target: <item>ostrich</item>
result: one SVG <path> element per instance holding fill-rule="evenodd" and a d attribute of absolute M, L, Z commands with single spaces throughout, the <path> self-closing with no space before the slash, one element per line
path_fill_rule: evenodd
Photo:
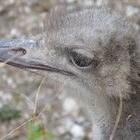
<path fill-rule="evenodd" d="M 38 73 L 45 75 L 49 73 L 49 76 L 65 84 L 70 89 L 68 95 L 73 96 L 80 103 L 84 110 L 88 113 L 93 125 L 93 140 L 109 140 L 112 130 L 114 126 L 118 110 L 119 98 L 123 99 L 123 109 L 118 127 L 113 140 L 140 140 L 140 45 L 139 32 L 136 30 L 134 25 L 121 15 L 107 8 L 102 8 L 94 7 L 94 8 L 66 10 L 63 10 L 56 8 L 50 12 L 49 18 L 43 31 L 39 34 L 30 38 L 10 40 L 0 40 L 0 61 L 19 68 L 27 70 L 34 70 Z"/>

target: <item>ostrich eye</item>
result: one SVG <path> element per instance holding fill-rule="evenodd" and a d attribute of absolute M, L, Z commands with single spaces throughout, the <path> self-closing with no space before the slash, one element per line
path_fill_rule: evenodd
<path fill-rule="evenodd" d="M 94 55 L 88 52 L 86 52 L 82 50 L 73 50 L 70 54 L 70 62 L 78 68 L 83 69 L 89 68 L 94 67 L 92 68 L 98 67 L 96 66 L 100 63 L 99 62 L 98 58 Z"/>

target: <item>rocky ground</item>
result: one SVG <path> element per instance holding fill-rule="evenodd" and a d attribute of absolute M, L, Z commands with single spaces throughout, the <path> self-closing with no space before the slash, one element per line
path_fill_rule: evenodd
<path fill-rule="evenodd" d="M 23 38 L 26 36 L 31 36 L 38 33 L 43 24 L 47 19 L 47 15 L 51 8 L 56 5 L 61 4 L 72 7 L 76 5 L 80 7 L 107 4 L 111 7 L 120 11 L 127 16 L 132 20 L 140 25 L 140 0 L 120 0 L 116 1 L 110 0 L 0 0 L 0 39 Z M 52 81 L 46 80 L 41 88 L 38 101 L 38 109 L 37 107 L 38 114 L 44 107 L 44 109 L 40 116 L 41 119 L 37 121 L 42 122 L 46 129 L 54 133 L 52 140 L 91 140 L 91 127 L 90 122 L 83 114 L 78 105 L 74 100 L 70 98 L 66 98 L 63 93 L 63 88 L 59 84 Z M 20 111 L 20 117 L 11 116 L 9 119 L 7 113 L 3 120 L 0 114 L 0 140 L 10 132 L 23 123 L 31 118 L 32 113 L 34 108 L 34 104 L 35 96 L 38 90 L 42 77 L 33 73 L 28 72 L 17 69 L 10 66 L 0 67 L 0 113 L 4 114 L 5 113 L 1 111 L 5 106 L 11 108 L 11 110 L 15 109 Z M 25 126 L 19 129 L 12 134 L 5 139 L 12 140 L 27 140 L 28 132 L 29 131 L 26 124 Z"/>

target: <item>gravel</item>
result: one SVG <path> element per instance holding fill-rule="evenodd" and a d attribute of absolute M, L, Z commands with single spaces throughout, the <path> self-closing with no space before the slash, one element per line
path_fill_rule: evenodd
<path fill-rule="evenodd" d="M 31 36 L 37 34 L 40 30 L 44 23 L 47 19 L 47 15 L 51 8 L 59 4 L 65 5 L 66 7 L 78 5 L 76 6 L 82 7 L 107 4 L 115 9 L 118 9 L 132 20 L 140 25 L 140 4 L 139 0 L 129 1 L 124 0 L 124 4 L 121 0 L 116 1 L 106 0 L 49 0 L 0 0 L 0 38 L 2 39 L 21 38 L 27 36 Z M 72 99 L 59 94 L 60 87 L 59 83 L 55 83 L 55 85 L 53 81 L 46 81 L 43 85 L 40 92 L 37 110 L 39 113 L 44 107 L 44 113 L 41 113 L 42 122 L 46 126 L 48 130 L 52 131 L 55 135 L 52 140 L 91 140 L 92 131 L 90 121 L 85 117 L 77 103 Z M 42 79 L 39 75 L 14 68 L 10 66 L 7 66 L 0 68 L 0 108 L 5 105 L 9 105 L 14 108 L 21 110 L 23 116 L 19 119 L 6 122 L 0 122 L 0 138 L 6 135 L 28 119 L 29 119 L 33 111 L 34 105 L 35 96 L 39 85 Z M 14 133 L 7 138 L 10 140 L 27 140 L 28 131 L 26 126 Z"/>

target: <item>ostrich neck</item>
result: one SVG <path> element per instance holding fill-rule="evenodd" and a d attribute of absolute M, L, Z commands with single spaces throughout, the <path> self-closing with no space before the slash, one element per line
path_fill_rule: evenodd
<path fill-rule="evenodd" d="M 82 106 L 84 107 L 87 112 L 87 113 L 91 119 L 93 126 L 93 140 L 108 140 L 115 122 L 116 121 L 114 121 L 116 117 L 115 117 L 117 113 L 117 105 L 116 101 L 114 101 L 107 96 L 103 94 L 97 94 L 91 93 L 92 95 L 90 95 L 86 97 L 84 97 Z M 93 95 L 94 94 L 94 97 Z"/>
<path fill-rule="evenodd" d="M 115 136 L 114 140 L 140 140 L 140 95 L 139 95 L 140 93 L 137 92 L 137 94 L 131 96 L 130 100 L 124 101 L 124 104 L 122 116 L 116 133 Z"/>
<path fill-rule="evenodd" d="M 90 116 L 93 123 L 93 140 L 109 140 L 109 138 L 112 132 L 112 130 L 115 124 L 116 118 L 118 111 L 118 106 L 119 102 L 106 96 L 102 95 L 97 95 L 93 97 L 95 98 L 89 99 L 87 100 L 88 104 L 87 102 L 86 111 L 87 109 L 88 113 Z M 140 97 L 138 94 L 131 96 L 131 99 L 127 100 L 128 101 L 123 101 L 123 110 L 122 112 L 120 121 L 113 140 L 140 140 Z"/>

